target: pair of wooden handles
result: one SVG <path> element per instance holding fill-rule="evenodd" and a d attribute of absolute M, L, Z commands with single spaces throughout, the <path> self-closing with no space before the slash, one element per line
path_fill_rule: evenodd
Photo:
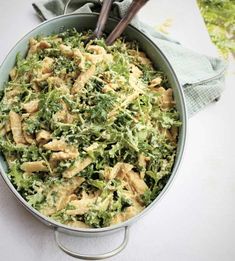
<path fill-rule="evenodd" d="M 108 45 L 112 45 L 115 40 L 121 35 L 127 26 L 140 9 L 150 0 L 133 0 L 133 1 L 129 8 L 124 16 L 111 33 L 106 40 L 106 44 Z M 98 38 L 102 36 L 107 20 L 108 19 L 111 8 L 113 1 L 114 0 L 103 0 L 103 4 L 102 7 L 97 24 L 96 28 L 94 32 L 94 37 Z"/>

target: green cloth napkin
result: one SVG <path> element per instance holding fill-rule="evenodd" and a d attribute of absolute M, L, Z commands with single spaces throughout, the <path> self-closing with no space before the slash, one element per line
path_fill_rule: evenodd
<path fill-rule="evenodd" d="M 210 57 L 203 55 L 197 53 L 180 45 L 178 42 L 173 40 L 158 32 L 151 27 L 139 21 L 138 17 L 135 17 L 132 22 L 133 25 L 145 33 L 147 36 L 151 38 L 167 57 L 176 73 L 185 94 L 187 108 L 189 117 L 199 111 L 204 107 L 218 98 L 219 98 L 224 88 L 225 73 L 227 65 L 224 61 L 218 58 Z M 65 6 L 68 0 L 42 0 L 33 4 L 34 8 L 43 21 L 62 14 Z M 76 12 L 77 13 L 84 13 L 99 12 L 102 4 L 102 0 L 72 0 L 68 7 L 68 13 Z M 129 6 L 132 1 L 130 0 L 116 0 L 113 4 L 112 11 L 110 16 L 117 17 L 123 17 Z"/>

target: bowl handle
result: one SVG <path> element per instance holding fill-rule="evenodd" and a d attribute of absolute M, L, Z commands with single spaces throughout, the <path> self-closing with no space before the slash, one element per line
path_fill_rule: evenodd
<path fill-rule="evenodd" d="M 85 254 L 81 254 L 77 252 L 70 250 L 62 244 L 60 240 L 60 236 L 59 236 L 61 232 L 56 228 L 54 232 L 55 232 L 55 240 L 60 249 L 66 253 L 67 254 L 73 257 L 85 260 L 100 260 L 112 257 L 112 256 L 116 255 L 123 250 L 126 246 L 128 242 L 129 236 L 129 228 L 130 227 L 126 226 L 124 228 L 124 238 L 122 242 L 118 247 L 113 250 L 110 251 L 110 252 L 94 255 Z"/>

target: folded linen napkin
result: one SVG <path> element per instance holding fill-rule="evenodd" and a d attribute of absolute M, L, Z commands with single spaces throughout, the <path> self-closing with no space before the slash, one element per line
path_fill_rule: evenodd
<path fill-rule="evenodd" d="M 139 21 L 137 17 L 135 17 L 132 22 L 133 25 L 142 31 L 155 42 L 169 60 L 175 71 L 185 94 L 188 113 L 189 117 L 190 117 L 210 103 L 219 98 L 224 88 L 224 81 L 227 64 L 222 59 L 206 56 L 195 52 L 182 46 L 178 42 L 173 40 L 158 32 L 151 27 Z M 32 4 L 35 10 L 42 20 L 46 20 L 63 14 L 64 8 L 68 0 L 42 0 Z M 66 13 L 71 13 L 75 12 L 80 13 L 84 13 L 99 12 L 102 4 L 102 0 L 71 0 Z M 130 0 L 115 0 L 112 9 L 110 16 L 119 18 L 123 17 L 129 6 L 132 1 Z"/>

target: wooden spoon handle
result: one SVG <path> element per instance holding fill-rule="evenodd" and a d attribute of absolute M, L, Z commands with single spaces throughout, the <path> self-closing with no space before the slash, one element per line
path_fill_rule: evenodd
<path fill-rule="evenodd" d="M 99 16 L 95 31 L 94 32 L 95 36 L 98 38 L 102 36 L 104 28 L 106 24 L 107 20 L 108 19 L 111 8 L 113 1 L 114 0 L 103 0 L 102 8 Z"/>
<path fill-rule="evenodd" d="M 121 20 L 112 32 L 108 37 L 106 41 L 107 46 L 108 45 L 112 45 L 112 44 L 123 32 L 127 26 L 140 9 L 150 0 L 133 0 L 133 1 L 124 17 Z"/>

